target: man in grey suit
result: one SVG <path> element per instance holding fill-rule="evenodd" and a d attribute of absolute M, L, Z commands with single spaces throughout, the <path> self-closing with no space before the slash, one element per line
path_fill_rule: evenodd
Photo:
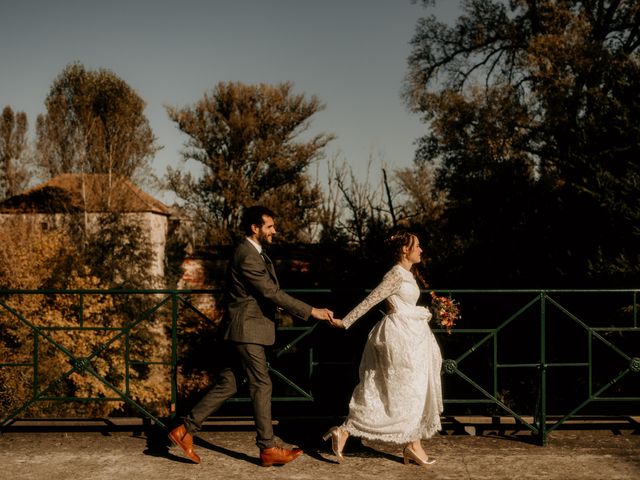
<path fill-rule="evenodd" d="M 295 448 L 291 449 L 283 447 L 273 433 L 271 411 L 271 401 L 272 385 L 268 370 L 265 348 L 274 344 L 276 327 L 275 320 L 276 312 L 281 309 L 305 320 L 311 318 L 333 322 L 333 312 L 327 309 L 318 309 L 294 298 L 281 290 L 271 261 L 263 250 L 263 246 L 271 244 L 275 232 L 274 213 L 266 207 L 256 206 L 245 209 L 241 224 L 246 237 L 236 248 L 228 272 L 228 304 L 229 324 L 224 337 L 233 347 L 248 378 L 257 434 L 256 443 L 260 450 L 260 459 L 263 466 L 280 465 L 290 462 L 302 454 L 302 450 Z M 227 367 L 220 372 L 214 386 L 198 403 L 184 419 L 184 423 L 169 433 L 169 440 L 182 448 L 188 458 L 200 464 L 200 458 L 193 449 L 193 435 L 199 431 L 204 420 L 221 407 L 223 403 L 237 392 L 235 376 L 231 368 Z"/>

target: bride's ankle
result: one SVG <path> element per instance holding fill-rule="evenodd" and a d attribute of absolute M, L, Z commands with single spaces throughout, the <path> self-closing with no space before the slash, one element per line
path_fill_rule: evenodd
<path fill-rule="evenodd" d="M 419 453 L 424 452 L 420 441 L 411 441 L 406 444 L 405 447 L 406 448 L 414 452 L 415 453 Z"/>

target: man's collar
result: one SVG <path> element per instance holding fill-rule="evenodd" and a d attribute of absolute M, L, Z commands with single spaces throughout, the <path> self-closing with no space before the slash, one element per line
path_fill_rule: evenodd
<path fill-rule="evenodd" d="M 257 242 L 249 237 L 246 237 L 247 241 L 249 241 L 256 249 L 260 255 L 262 252 L 262 245 Z"/>

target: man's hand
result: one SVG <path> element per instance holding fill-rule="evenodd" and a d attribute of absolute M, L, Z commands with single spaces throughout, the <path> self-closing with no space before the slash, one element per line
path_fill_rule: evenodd
<path fill-rule="evenodd" d="M 333 319 L 333 313 L 331 310 L 324 308 L 319 309 L 319 308 L 312 307 L 311 316 L 316 319 L 331 322 Z"/>
<path fill-rule="evenodd" d="M 316 308 L 312 308 L 311 316 L 316 319 L 328 322 L 332 327 L 341 329 L 345 329 L 345 327 L 342 320 L 337 319 L 333 317 L 333 311 L 325 308 L 320 309 Z"/>

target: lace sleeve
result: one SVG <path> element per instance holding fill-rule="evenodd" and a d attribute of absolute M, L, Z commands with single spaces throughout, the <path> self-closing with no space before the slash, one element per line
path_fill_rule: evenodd
<path fill-rule="evenodd" d="M 402 280 L 401 273 L 394 268 L 384 275 L 382 282 L 373 290 L 369 294 L 369 295 L 354 308 L 343 318 L 344 327 L 347 329 L 374 306 L 398 291 Z"/>

